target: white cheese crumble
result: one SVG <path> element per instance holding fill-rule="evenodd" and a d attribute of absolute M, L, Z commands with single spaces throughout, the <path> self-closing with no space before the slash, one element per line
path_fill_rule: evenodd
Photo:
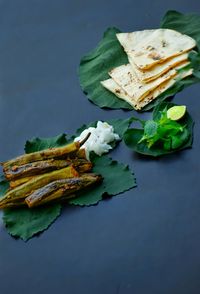
<path fill-rule="evenodd" d="M 104 153 L 106 153 L 113 148 L 108 144 L 116 140 L 120 140 L 120 138 L 118 134 L 114 133 L 114 131 L 113 126 L 110 125 L 106 122 L 98 121 L 97 123 L 97 127 L 90 127 L 84 130 L 80 135 L 80 136 L 75 138 L 74 141 L 81 141 L 87 137 L 88 133 L 91 133 L 89 137 L 85 143 L 80 148 L 85 149 L 86 153 L 86 156 L 89 160 L 89 153 L 92 151 L 96 153 L 96 154 L 100 156 Z"/>

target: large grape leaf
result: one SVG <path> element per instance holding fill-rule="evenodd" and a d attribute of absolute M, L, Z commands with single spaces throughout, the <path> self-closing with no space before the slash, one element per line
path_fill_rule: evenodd
<path fill-rule="evenodd" d="M 94 189 L 81 194 L 80 196 L 69 201 L 70 204 L 78 205 L 82 206 L 87 205 L 87 206 L 96 204 L 103 199 L 104 194 L 111 196 L 117 195 L 132 188 L 136 186 L 136 182 L 134 176 L 127 165 L 122 164 L 112 160 L 106 155 L 100 157 L 95 155 L 92 160 L 94 164 L 93 172 L 103 175 L 103 182 L 101 185 Z"/>
<path fill-rule="evenodd" d="M 27 141 L 25 145 L 25 153 L 30 153 L 42 150 L 49 148 L 56 147 L 60 147 L 67 144 L 66 134 L 61 134 L 59 135 L 54 137 L 48 138 L 34 138 L 30 141 Z"/>
<path fill-rule="evenodd" d="M 114 94 L 107 90 L 101 85 L 100 81 L 104 80 L 109 78 L 108 71 L 112 68 L 128 62 L 127 56 L 118 41 L 115 34 L 121 32 L 116 28 L 109 28 L 105 31 L 102 39 L 96 48 L 82 58 L 80 62 L 79 73 L 80 84 L 82 89 L 87 95 L 90 101 L 102 108 L 107 107 L 115 109 L 120 108 L 129 109 L 133 108 L 126 102 L 117 98 Z"/>
<path fill-rule="evenodd" d="M 48 228 L 51 224 L 60 215 L 61 209 L 61 204 L 55 204 L 44 207 L 41 207 L 33 209 L 26 208 L 8 209 L 4 209 L 3 220 L 5 225 L 8 231 L 12 236 L 19 237 L 25 241 L 27 240 L 36 234 L 43 231 Z"/>
<path fill-rule="evenodd" d="M 25 241 L 32 237 L 34 235 L 48 228 L 55 219 L 59 216 L 61 209 L 61 204 L 55 204 L 50 206 L 33 209 L 31 210 L 27 208 L 7 209 L 3 211 L 3 221 L 8 231 L 12 236 L 19 237 Z M 2 176 L 0 183 L 0 197 L 2 197 L 7 191 L 9 187 L 8 181 Z"/>
<path fill-rule="evenodd" d="M 104 34 L 103 38 L 96 48 L 81 59 L 79 70 L 79 76 L 81 87 L 93 103 L 102 108 L 108 108 L 115 109 L 119 108 L 134 109 L 129 105 L 118 98 L 103 87 L 100 83 L 100 81 L 107 79 L 109 70 L 117 66 L 124 64 L 128 62 L 127 57 L 123 49 L 120 45 L 116 37 L 116 33 L 120 32 L 120 30 L 116 28 L 109 28 Z M 174 11 L 168 11 L 161 22 L 161 28 L 169 28 L 191 36 L 197 41 L 197 52 L 200 48 L 200 15 L 194 14 L 184 14 Z M 197 73 L 196 69 L 192 76 L 190 76 L 182 80 L 178 79 L 174 85 L 161 94 L 154 100 L 143 108 L 142 111 L 146 111 L 150 110 L 161 102 L 170 97 L 172 97 L 177 93 L 181 91 L 185 88 L 200 81 L 199 68 Z"/>

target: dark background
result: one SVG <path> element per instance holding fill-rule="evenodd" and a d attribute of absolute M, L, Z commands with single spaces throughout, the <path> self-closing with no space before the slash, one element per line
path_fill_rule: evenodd
<path fill-rule="evenodd" d="M 199 97 L 200 85 L 195 85 L 178 94 L 174 99 L 175 103 L 186 104 L 195 121 L 193 148 L 158 160 L 146 159 L 134 155 L 123 144 L 112 153 L 112 157 L 129 164 L 136 174 L 138 188 L 132 190 L 110 200 L 101 202 L 97 206 L 85 208 L 71 207 L 66 208 L 56 222 L 45 233 L 26 242 L 16 240 L 9 235 L 0 220 L 0 294 L 20 293 L 41 294 L 45 293 L 94 294 L 200 294 L 200 184 L 199 180 L 200 162 L 200 104 Z M 108 111 L 100 109 L 87 101 L 79 86 L 77 70 L 81 56 L 96 46 L 107 26 L 116 26 L 124 31 L 130 31 L 151 28 L 157 28 L 162 17 L 167 10 L 175 9 L 185 13 L 192 12 L 200 13 L 200 5 L 198 0 L 139 1 L 79 0 L 69 1 L 31 0 L 0 0 L 0 161 L 5 160 L 22 153 L 25 141 L 34 136 L 51 137 L 63 132 L 73 133 L 80 125 L 97 119 L 124 118 L 132 114 L 119 110 Z"/>

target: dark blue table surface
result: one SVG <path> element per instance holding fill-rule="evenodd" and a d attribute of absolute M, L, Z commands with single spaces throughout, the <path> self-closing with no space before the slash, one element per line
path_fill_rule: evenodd
<path fill-rule="evenodd" d="M 174 99 L 175 103 L 186 104 L 195 121 L 193 148 L 158 160 L 145 159 L 132 154 L 123 144 L 112 153 L 112 157 L 130 165 L 136 174 L 138 187 L 110 200 L 101 202 L 97 206 L 85 208 L 73 207 L 66 207 L 61 216 L 45 233 L 26 242 L 12 238 L 6 231 L 1 220 L 0 225 L 0 294 L 22 293 L 35 294 L 54 293 L 89 294 L 200 294 L 200 184 L 199 180 L 200 168 L 200 102 L 199 97 L 200 85 L 195 85 L 178 94 Z M 131 114 L 120 110 L 110 111 L 102 110 L 87 101 L 79 86 L 77 70 L 81 56 L 94 47 L 100 39 L 104 30 L 109 26 L 116 26 L 124 31 L 157 28 L 162 17 L 167 10 L 174 9 L 184 12 L 193 12 L 200 13 L 200 1 L 190 0 L 147 1 L 73 0 L 58 1 L 42 0 L 0 0 L 0 161 L 22 154 L 25 141 L 34 136 L 49 137 L 64 132 L 71 133 L 82 124 L 98 119 L 124 118 Z"/>

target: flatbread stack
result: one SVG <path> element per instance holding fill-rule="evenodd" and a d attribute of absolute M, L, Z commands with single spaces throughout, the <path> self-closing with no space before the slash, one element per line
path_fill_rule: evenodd
<path fill-rule="evenodd" d="M 195 40 L 188 36 L 173 30 L 167 29 L 157 29 L 153 30 L 146 30 L 127 33 L 120 33 L 116 35 L 120 43 L 124 49 L 128 57 L 129 63 L 112 69 L 109 72 L 110 79 L 101 81 L 101 84 L 108 90 L 115 94 L 117 97 L 126 101 L 136 109 L 139 110 L 156 98 L 175 83 L 177 79 L 182 79 L 192 74 L 192 69 L 181 71 L 179 70 L 189 64 L 188 57 L 189 52 L 196 46 Z"/>

